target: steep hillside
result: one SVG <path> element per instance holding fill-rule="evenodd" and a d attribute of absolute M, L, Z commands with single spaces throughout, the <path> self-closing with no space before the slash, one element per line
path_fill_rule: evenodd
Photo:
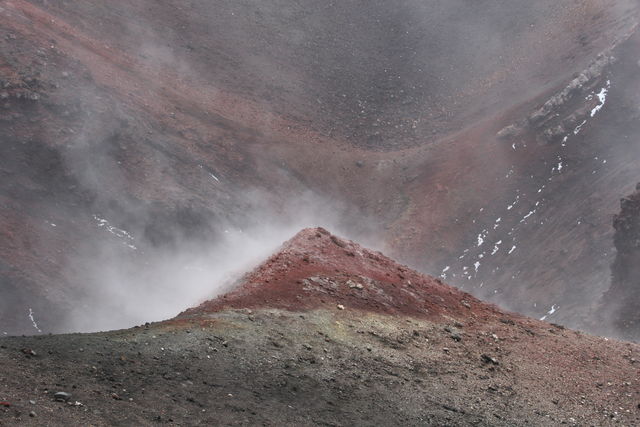
<path fill-rule="evenodd" d="M 229 289 L 229 293 L 191 309 L 172 320 L 106 333 L 0 338 L 0 423 L 9 425 L 76 424 L 107 425 L 387 425 L 399 423 L 403 425 L 634 425 L 640 422 L 638 374 L 639 346 L 595 337 L 503 311 L 349 241 L 333 236 L 323 229 L 310 229 L 300 232 L 269 259 Z"/>
<path fill-rule="evenodd" d="M 0 282 L 0 333 L 11 334 L 101 329 L 126 326 L 142 320 L 136 305 L 151 297 L 152 319 L 164 319 L 200 300 L 203 291 L 270 252 L 278 241 L 302 226 L 325 224 L 345 230 L 350 237 L 366 238 L 417 269 L 441 276 L 466 290 L 523 313 L 578 326 L 588 325 L 593 305 L 607 289 L 612 250 L 610 219 L 616 200 L 640 180 L 636 158 L 638 77 L 637 2 L 629 0 L 442 2 L 347 1 L 325 4 L 312 1 L 141 1 L 132 2 L 7 0 L 0 5 Z M 184 290 L 177 299 L 174 285 L 180 277 Z M 253 245 L 249 236 L 270 236 Z"/>
<path fill-rule="evenodd" d="M 640 88 L 637 76 L 640 39 L 635 34 L 612 51 L 607 52 L 554 91 L 513 111 L 496 123 L 490 121 L 460 136 L 437 160 L 450 166 L 445 175 L 440 169 L 426 170 L 410 188 L 413 203 L 390 234 L 399 235 L 397 252 L 414 254 L 412 265 L 426 264 L 456 286 L 522 313 L 580 327 L 586 327 L 601 296 L 610 286 L 610 266 L 615 256 L 611 218 L 618 213 L 618 200 L 633 190 L 638 174 L 638 96 Z M 431 182 L 443 183 L 432 188 Z"/>

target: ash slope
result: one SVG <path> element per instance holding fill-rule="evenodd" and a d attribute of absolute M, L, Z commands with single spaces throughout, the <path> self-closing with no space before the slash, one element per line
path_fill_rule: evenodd
<path fill-rule="evenodd" d="M 169 321 L 108 333 L 6 338 L 0 340 L 0 400 L 11 406 L 0 406 L 0 424 L 38 425 L 45 420 L 54 424 L 129 425 L 185 424 L 200 425 L 517 425 L 577 424 L 582 425 L 636 424 L 640 422 L 637 404 L 638 345 L 593 337 L 550 324 L 507 313 L 398 264 L 381 255 L 329 234 L 323 229 L 307 229 L 285 244 L 281 251 L 245 277 L 230 293 L 194 308 Z M 55 402 L 51 395 L 59 390 L 73 393 L 69 403 Z"/>
<path fill-rule="evenodd" d="M 437 2 L 344 1 L 327 4 L 308 0 L 232 1 L 142 1 L 135 2 L 7 0 L 0 7 L 0 292 L 0 334 L 35 333 L 31 312 L 44 332 L 67 332 L 97 319 L 95 301 L 121 303 L 114 281 L 99 281 L 128 265 L 136 272 L 159 259 L 223 241 L 225 229 L 245 229 L 267 217 L 296 222 L 301 197 L 311 192 L 313 212 L 326 208 L 330 214 L 296 226 L 280 238 L 307 224 L 327 223 L 358 235 L 371 235 L 389 246 L 392 255 L 427 273 L 446 274 L 449 282 L 535 318 L 559 306 L 549 319 L 582 327 L 594 303 L 606 289 L 612 255 L 610 217 L 618 199 L 640 180 L 636 160 L 639 37 L 620 44 L 638 24 L 636 0 Z M 538 144 L 537 128 L 512 141 L 497 140 L 499 130 L 530 115 L 613 45 L 620 60 L 586 86 L 599 91 L 611 80 L 606 106 L 567 143 Z M 124 286 L 149 296 L 167 291 L 157 284 L 151 293 L 140 279 Z M 92 315 L 77 321 L 65 315 L 81 306 Z M 566 119 L 585 106 L 572 104 L 556 112 Z M 325 220 L 336 212 L 340 224 Z M 487 242 L 477 247 L 479 234 Z"/>

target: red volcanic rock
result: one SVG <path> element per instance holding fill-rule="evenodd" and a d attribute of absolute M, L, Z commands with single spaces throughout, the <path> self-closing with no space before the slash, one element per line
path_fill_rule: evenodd
<path fill-rule="evenodd" d="M 242 279 L 240 286 L 226 294 L 183 312 L 182 316 L 218 311 L 227 308 L 256 308 L 261 307 L 285 309 L 299 311 L 326 307 L 330 309 L 353 309 L 388 314 L 399 314 L 430 318 L 445 316 L 459 318 L 499 312 L 495 307 L 481 302 L 470 295 L 444 284 L 438 279 L 424 275 L 394 261 L 380 253 L 369 250 L 353 242 L 333 235 L 323 228 L 303 229 L 283 245 L 280 251 Z"/>

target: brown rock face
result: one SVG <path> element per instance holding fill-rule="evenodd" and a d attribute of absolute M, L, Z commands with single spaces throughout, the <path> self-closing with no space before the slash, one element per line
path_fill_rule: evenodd
<path fill-rule="evenodd" d="M 614 241 L 617 252 L 615 260 L 612 266 L 612 282 L 611 287 L 604 297 L 601 317 L 612 325 L 616 334 L 626 339 L 636 341 L 640 340 L 640 205 L 640 183 L 633 194 L 620 200 L 621 211 L 614 219 L 614 226 L 615 230 Z"/>

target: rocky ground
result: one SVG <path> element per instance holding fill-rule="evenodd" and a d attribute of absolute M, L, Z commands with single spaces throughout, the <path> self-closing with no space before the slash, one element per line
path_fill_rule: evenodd
<path fill-rule="evenodd" d="M 382 256 L 317 228 L 303 231 L 283 246 L 282 250 L 244 278 L 228 294 L 186 312 L 172 320 L 106 333 L 1 338 L 0 343 L 0 423 L 7 425 L 398 425 L 635 425 L 640 421 L 639 346 L 592 336 L 503 311 Z"/>

